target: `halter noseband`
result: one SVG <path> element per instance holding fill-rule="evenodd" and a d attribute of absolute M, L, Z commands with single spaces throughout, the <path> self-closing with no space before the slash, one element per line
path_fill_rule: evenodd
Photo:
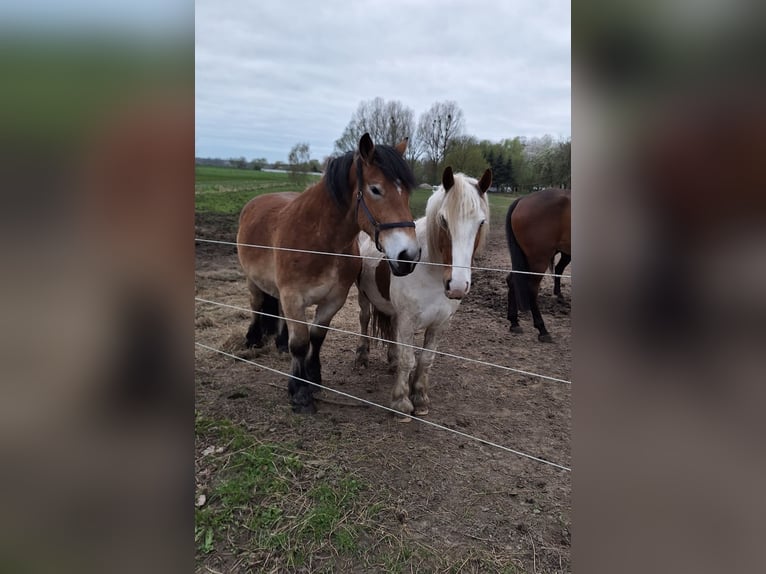
<path fill-rule="evenodd" d="M 381 231 L 394 228 L 416 227 L 414 221 L 404 221 L 388 223 L 379 223 L 374 217 L 370 211 L 364 200 L 362 174 L 363 170 L 362 165 L 362 159 L 357 156 L 357 181 L 358 185 L 357 200 L 355 211 L 355 218 L 358 222 L 358 213 L 360 204 L 364 209 L 364 211 L 370 223 L 373 227 L 375 231 L 374 238 L 376 248 L 381 252 L 384 252 L 379 243 L 379 235 Z"/>

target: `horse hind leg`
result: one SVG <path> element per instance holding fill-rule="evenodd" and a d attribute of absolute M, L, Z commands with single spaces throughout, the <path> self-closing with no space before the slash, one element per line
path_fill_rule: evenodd
<path fill-rule="evenodd" d="M 511 323 L 510 332 L 515 333 L 521 333 L 522 329 L 520 326 L 518 318 L 518 307 L 514 287 L 513 274 L 511 271 L 506 278 L 506 283 L 508 288 L 507 301 L 507 318 Z"/>
<path fill-rule="evenodd" d="M 369 340 L 368 336 L 369 330 L 369 325 L 371 314 L 371 304 L 369 300 L 363 292 L 359 290 L 358 294 L 359 314 L 360 332 L 359 344 L 356 350 L 355 367 L 359 368 L 362 367 L 367 368 L 369 365 Z"/>
<path fill-rule="evenodd" d="M 554 295 L 556 295 L 559 302 L 564 304 L 565 300 L 561 291 L 561 278 L 560 276 L 564 271 L 571 261 L 571 255 L 561 252 L 559 261 L 556 265 L 554 271 L 556 275 L 554 278 Z"/>
<path fill-rule="evenodd" d="M 263 338 L 264 334 L 262 329 L 260 313 L 264 302 L 265 294 L 256 286 L 254 282 L 248 279 L 247 284 L 250 296 L 250 307 L 253 312 L 251 322 L 245 337 L 245 346 L 248 348 L 259 348 L 263 347 Z"/>
<path fill-rule="evenodd" d="M 286 321 L 282 319 L 279 322 L 279 327 L 277 335 L 275 339 L 275 344 L 277 349 L 279 353 L 289 353 L 289 348 L 288 344 L 289 340 L 289 335 Z"/>
<path fill-rule="evenodd" d="M 530 310 L 532 315 L 534 327 L 539 331 L 538 338 L 539 342 L 552 342 L 552 338 L 545 326 L 538 304 L 539 281 L 530 287 Z"/>

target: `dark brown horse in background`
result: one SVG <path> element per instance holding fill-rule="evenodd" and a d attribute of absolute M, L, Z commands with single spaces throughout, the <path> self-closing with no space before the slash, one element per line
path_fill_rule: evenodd
<path fill-rule="evenodd" d="M 331 320 L 345 302 L 349 289 L 359 275 L 362 260 L 354 257 L 334 255 L 359 255 L 357 237 L 361 229 L 373 238 L 377 249 L 385 254 L 393 274 L 399 276 L 411 273 L 421 254 L 409 205 L 410 191 L 416 184 L 411 169 L 403 158 L 407 139 L 394 147 L 383 145 L 375 146 L 368 133 L 363 135 L 356 150 L 334 159 L 328 165 L 322 180 L 301 193 L 273 193 L 255 197 L 246 204 L 241 213 L 237 238 L 239 259 L 247 279 L 251 308 L 255 313 L 247 335 L 247 346 L 261 346 L 263 335 L 275 332 L 276 320 L 263 318 L 256 313 L 262 311 L 277 314 L 280 304 L 286 319 L 289 339 L 288 346 L 292 359 L 292 374 L 287 385 L 294 412 L 311 413 L 316 411 L 313 398 L 314 386 L 304 381 L 321 383 L 321 368 L 319 354 Z M 316 305 L 315 317 L 310 329 L 306 324 L 306 308 Z M 247 245 L 274 247 L 282 249 L 252 247 Z"/>
<path fill-rule="evenodd" d="M 511 323 L 510 332 L 518 333 L 522 331 L 518 319 L 518 310 L 530 310 L 533 318 L 533 323 L 539 332 L 538 340 L 551 343 L 552 339 L 546 328 L 537 303 L 537 297 L 542 275 L 517 273 L 517 271 L 544 274 L 556 253 L 561 252 L 562 256 L 556 268 L 556 272 L 562 271 L 571 259 L 571 190 L 557 189 L 545 189 L 517 199 L 509 208 L 506 218 L 506 234 L 514 272 L 509 273 L 505 280 L 508 286 L 508 305 L 507 316 Z M 560 281 L 557 293 L 560 297 Z"/>

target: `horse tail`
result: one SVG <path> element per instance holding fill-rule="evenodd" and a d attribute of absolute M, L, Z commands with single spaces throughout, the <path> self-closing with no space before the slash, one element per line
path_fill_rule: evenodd
<path fill-rule="evenodd" d="M 261 315 L 261 328 L 264 335 L 273 335 L 277 334 L 279 327 L 279 320 L 277 317 L 280 313 L 279 299 L 265 293 L 263 294 L 264 300 L 260 311 L 269 315 Z"/>
<path fill-rule="evenodd" d="M 376 309 L 373 304 L 372 309 L 372 318 L 371 333 L 373 337 L 390 341 L 395 341 L 396 333 L 396 329 L 395 318 L 385 314 Z"/>
<path fill-rule="evenodd" d="M 522 273 L 517 273 L 514 271 L 530 271 L 529 263 L 526 256 L 518 242 L 511 225 L 511 217 L 521 198 L 513 202 L 508 211 L 506 218 L 506 236 L 511 258 L 512 266 L 512 279 L 517 302 L 520 310 L 525 311 L 530 310 L 530 293 L 528 277 Z"/>

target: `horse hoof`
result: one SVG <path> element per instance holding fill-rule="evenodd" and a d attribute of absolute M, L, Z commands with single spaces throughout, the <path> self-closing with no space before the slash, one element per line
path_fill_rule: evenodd
<path fill-rule="evenodd" d="M 369 361 L 367 357 L 361 358 L 363 357 L 357 357 L 355 361 L 355 367 L 358 368 L 368 368 L 369 364 Z"/>
<path fill-rule="evenodd" d="M 316 405 L 313 402 L 308 404 L 294 404 L 292 407 L 293 412 L 296 414 L 315 414 L 317 411 Z"/>
<path fill-rule="evenodd" d="M 421 409 L 416 409 L 413 414 L 417 416 L 424 416 L 428 414 L 430 409 L 426 408 L 419 408 Z"/>
<path fill-rule="evenodd" d="M 512 325 L 510 328 L 510 332 L 515 333 L 521 333 L 523 332 L 522 328 L 518 325 Z"/>
<path fill-rule="evenodd" d="M 551 343 L 553 342 L 551 335 L 546 333 L 547 334 L 539 334 L 538 339 L 540 342 Z"/>
<path fill-rule="evenodd" d="M 398 415 L 397 414 L 395 419 L 397 423 L 410 423 L 413 419 L 409 416 L 405 416 Z"/>
<path fill-rule="evenodd" d="M 259 349 L 263 347 L 263 341 L 253 341 L 246 339 L 245 342 L 245 348 L 249 349 L 254 348 L 255 348 Z"/>

